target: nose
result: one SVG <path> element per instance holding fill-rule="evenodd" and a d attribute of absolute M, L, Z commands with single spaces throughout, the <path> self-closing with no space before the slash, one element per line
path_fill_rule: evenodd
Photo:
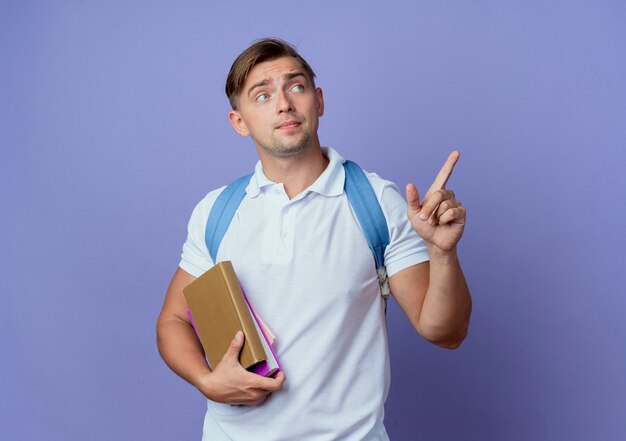
<path fill-rule="evenodd" d="M 294 110 L 293 104 L 290 99 L 288 95 L 283 91 L 279 91 L 277 96 L 276 103 L 276 113 L 279 114 L 287 112 L 290 112 Z"/>

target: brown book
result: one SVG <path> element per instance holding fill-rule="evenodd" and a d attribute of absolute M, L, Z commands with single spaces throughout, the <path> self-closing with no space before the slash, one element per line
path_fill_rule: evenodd
<path fill-rule="evenodd" d="M 239 361 L 244 368 L 256 372 L 261 365 L 268 365 L 266 360 L 273 358 L 273 354 L 248 304 L 230 260 L 219 263 L 192 282 L 183 289 L 184 295 L 192 317 L 193 323 L 211 367 L 215 367 L 223 357 L 238 330 L 243 331 L 245 338 L 243 347 L 240 353 Z M 270 375 L 274 373 L 276 369 L 267 372 L 265 368 L 259 374 Z"/>

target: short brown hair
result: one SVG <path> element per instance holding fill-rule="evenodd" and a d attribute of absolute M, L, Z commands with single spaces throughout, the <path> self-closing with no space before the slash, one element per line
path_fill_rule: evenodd
<path fill-rule="evenodd" d="M 313 87 L 315 87 L 315 74 L 310 66 L 298 53 L 294 46 L 278 38 L 265 38 L 256 41 L 239 55 L 232 65 L 226 81 L 225 90 L 233 110 L 237 110 L 238 101 L 248 75 L 254 66 L 263 62 L 272 60 L 283 57 L 291 57 L 295 58 L 304 70 Z"/>

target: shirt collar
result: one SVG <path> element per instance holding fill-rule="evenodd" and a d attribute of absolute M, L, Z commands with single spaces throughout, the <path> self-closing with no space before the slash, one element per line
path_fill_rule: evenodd
<path fill-rule="evenodd" d="M 322 147 L 322 152 L 328 159 L 329 163 L 324 171 L 313 184 L 311 184 L 304 192 L 314 192 L 328 197 L 337 196 L 343 194 L 345 175 L 343 164 L 345 160 L 337 151 L 329 147 Z M 260 159 L 256 164 L 254 173 L 246 189 L 247 195 L 253 198 L 259 195 L 259 194 L 264 187 L 277 184 L 266 177 L 263 171 Z"/>

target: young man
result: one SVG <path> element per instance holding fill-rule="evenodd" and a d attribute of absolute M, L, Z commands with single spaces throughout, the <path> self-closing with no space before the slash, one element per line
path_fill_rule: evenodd
<path fill-rule="evenodd" d="M 205 228 L 210 209 L 224 187 L 210 192 L 193 210 L 180 265 L 171 281 L 157 325 L 159 350 L 168 366 L 209 398 L 204 425 L 204 440 L 388 440 L 382 417 L 390 379 L 384 304 L 373 257 L 344 192 L 344 160 L 334 149 L 321 147 L 317 134 L 318 122 L 324 111 L 323 90 L 315 87 L 313 70 L 287 42 L 267 38 L 252 45 L 236 59 L 227 78 L 226 90 L 232 109 L 227 117 L 238 134 L 252 137 L 260 158 L 239 208 L 221 244 L 216 261 L 231 260 L 247 295 L 277 336 L 276 351 L 284 370 L 274 378 L 265 378 L 244 370 L 237 359 L 244 340 L 238 333 L 221 362 L 211 370 L 188 319 L 182 288 L 214 265 L 204 241 Z M 417 189 L 411 184 L 405 189 L 409 208 L 394 184 L 371 173 L 367 174 L 387 221 L 391 241 L 384 252 L 391 293 L 420 335 L 441 347 L 456 348 L 466 336 L 472 303 L 457 257 L 456 247 L 465 226 L 465 209 L 445 185 L 460 154 L 453 151 L 421 203 Z"/>

